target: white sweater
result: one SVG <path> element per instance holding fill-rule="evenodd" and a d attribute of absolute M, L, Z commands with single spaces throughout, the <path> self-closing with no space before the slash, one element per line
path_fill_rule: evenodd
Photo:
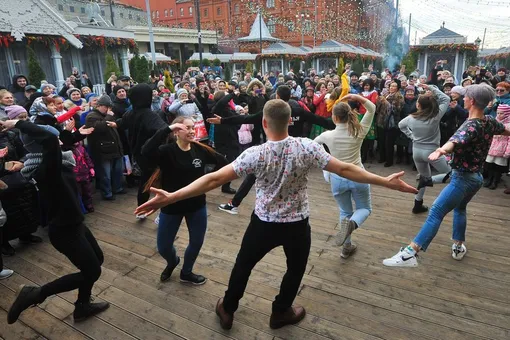
<path fill-rule="evenodd" d="M 315 138 L 315 142 L 327 145 L 331 155 L 343 162 L 350 163 L 362 167 L 360 149 L 363 141 L 370 129 L 375 113 L 376 106 L 371 102 L 367 100 L 364 104 L 366 111 L 360 123 L 362 127 L 362 130 L 356 138 L 350 135 L 348 129 L 348 125 L 345 123 L 336 124 L 335 130 L 325 132 Z"/>

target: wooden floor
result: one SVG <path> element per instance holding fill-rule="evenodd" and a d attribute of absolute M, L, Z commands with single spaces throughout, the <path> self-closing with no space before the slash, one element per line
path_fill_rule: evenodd
<path fill-rule="evenodd" d="M 195 271 L 208 277 L 209 281 L 201 287 L 191 287 L 179 283 L 176 271 L 169 282 L 161 284 L 158 277 L 166 264 L 156 250 L 156 226 L 151 219 L 141 223 L 136 221 L 132 214 L 136 201 L 134 190 L 113 202 L 96 202 L 96 212 L 87 216 L 86 221 L 106 255 L 102 275 L 92 291 L 97 300 L 106 300 L 112 304 L 109 310 L 85 322 L 74 323 L 72 315 L 76 292 L 71 292 L 50 298 L 38 307 L 27 310 L 16 324 L 7 326 L 6 313 L 20 284 L 42 284 L 76 270 L 67 259 L 51 247 L 45 231 L 38 231 L 47 241 L 39 245 L 17 247 L 17 255 L 5 259 L 6 266 L 16 271 L 11 278 L 0 282 L 0 339 L 54 339 L 58 340 L 89 339 L 307 339 L 510 339 L 510 195 L 503 195 L 503 186 L 495 191 L 482 189 L 468 208 L 467 255 L 460 263 L 450 257 L 452 216 L 448 216 L 428 251 L 421 254 L 419 268 L 383 268 L 382 259 L 391 256 L 415 236 L 426 216 L 411 215 L 413 196 L 374 187 L 372 193 L 373 212 L 364 226 L 353 234 L 353 241 L 358 244 L 358 252 L 348 260 L 341 259 L 332 239 L 338 228 L 338 209 L 320 172 L 316 171 L 311 177 L 309 190 L 311 206 L 312 248 L 306 272 L 296 302 L 306 307 L 308 315 L 299 325 L 272 331 L 268 325 L 272 300 L 277 293 L 285 267 L 285 257 L 281 249 L 277 249 L 266 256 L 254 269 L 231 331 L 222 331 L 214 311 L 215 303 L 224 293 L 234 261 L 254 203 L 253 191 L 244 202 L 237 217 L 216 210 L 218 205 L 229 198 L 216 190 L 208 195 L 209 227 L 205 244 L 195 266 Z M 187 229 L 183 226 L 175 243 L 181 256 L 188 241 Z M 441 186 L 426 190 L 425 202 L 431 204 Z M 374 164 L 370 169 L 380 174 L 389 174 L 390 170 Z M 408 171 L 405 179 L 414 183 L 416 172 Z"/>

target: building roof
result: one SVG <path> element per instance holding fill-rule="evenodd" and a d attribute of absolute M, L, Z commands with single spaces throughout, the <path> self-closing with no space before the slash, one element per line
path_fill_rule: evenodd
<path fill-rule="evenodd" d="M 308 53 L 307 52 L 299 47 L 296 47 L 285 43 L 279 42 L 277 42 L 262 50 L 261 56 L 270 54 L 271 55 L 285 54 L 298 55 L 305 55 Z"/>
<path fill-rule="evenodd" d="M 238 41 L 242 42 L 257 41 L 261 40 L 264 41 L 280 41 L 280 39 L 272 37 L 263 18 L 260 17 L 260 13 L 258 13 L 251 28 L 250 34 L 246 37 L 239 38 Z"/>
<path fill-rule="evenodd" d="M 423 38 L 421 39 L 428 39 L 447 38 L 458 38 L 465 37 L 461 35 L 448 29 L 443 26 L 438 30 L 430 34 Z"/>
<path fill-rule="evenodd" d="M 207 59 L 211 61 L 211 63 L 214 59 L 218 59 L 223 63 L 225 63 L 230 62 L 232 54 L 218 54 L 206 53 L 202 53 L 202 59 Z M 194 52 L 192 56 L 188 59 L 191 60 L 200 60 L 198 52 Z"/>
<path fill-rule="evenodd" d="M 0 12 L 0 32 L 9 32 L 17 41 L 21 41 L 25 36 L 25 34 L 32 34 L 58 36 L 64 37 L 70 44 L 77 48 L 83 48 L 82 43 L 73 35 L 74 30 L 45 0 L 28 0 L 24 1 L 14 0 L 2 0 L 2 9 Z"/>
<path fill-rule="evenodd" d="M 345 44 L 334 40 L 327 40 L 317 47 L 310 51 L 311 54 L 316 53 L 351 53 L 377 57 L 382 57 L 382 55 L 372 50 L 361 47 L 357 47 L 349 44 Z"/>

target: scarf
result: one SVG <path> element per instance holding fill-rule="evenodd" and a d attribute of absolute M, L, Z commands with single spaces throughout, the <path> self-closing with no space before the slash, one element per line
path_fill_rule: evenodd
<path fill-rule="evenodd" d="M 34 174 L 37 170 L 43 159 L 43 153 L 28 153 L 26 156 L 26 161 L 24 162 L 24 166 L 20 171 L 23 176 L 28 179 L 33 177 Z M 75 159 L 74 159 L 72 151 L 62 151 L 62 165 L 66 167 L 71 169 L 75 167 L 76 165 Z"/>

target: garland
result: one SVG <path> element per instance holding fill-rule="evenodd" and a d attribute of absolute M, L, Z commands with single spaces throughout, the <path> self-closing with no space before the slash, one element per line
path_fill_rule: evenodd
<path fill-rule="evenodd" d="M 115 38 L 100 36 L 85 36 L 75 35 L 76 38 L 81 41 L 84 46 L 88 49 L 99 49 L 127 46 L 132 50 L 137 47 L 136 43 L 133 39 L 119 38 Z M 35 43 L 41 43 L 48 47 L 54 45 L 59 50 L 62 48 L 66 49 L 69 48 L 69 42 L 64 38 L 56 36 L 40 35 L 26 35 L 25 37 L 28 45 Z M 15 38 L 8 33 L 4 34 L 0 33 L 0 47 L 9 47 L 9 45 L 15 42 Z"/>
<path fill-rule="evenodd" d="M 272 58 L 289 60 L 294 59 L 299 59 L 303 61 L 306 59 L 306 56 L 302 55 L 286 54 L 268 54 L 260 55 L 261 54 L 257 55 L 257 59 L 261 58 L 265 59 L 266 58 Z"/>
<path fill-rule="evenodd" d="M 488 60 L 491 61 L 501 59 L 508 59 L 506 58 L 510 57 L 510 53 L 506 52 L 507 53 L 500 53 L 492 55 L 490 55 L 483 57 L 484 60 Z"/>
<path fill-rule="evenodd" d="M 419 52 L 429 51 L 454 52 L 461 51 L 459 52 L 466 51 L 474 51 L 478 50 L 478 45 L 471 43 L 464 43 L 460 44 L 453 43 L 449 44 L 445 44 L 425 45 L 419 45 L 411 46 L 411 50 Z"/>

